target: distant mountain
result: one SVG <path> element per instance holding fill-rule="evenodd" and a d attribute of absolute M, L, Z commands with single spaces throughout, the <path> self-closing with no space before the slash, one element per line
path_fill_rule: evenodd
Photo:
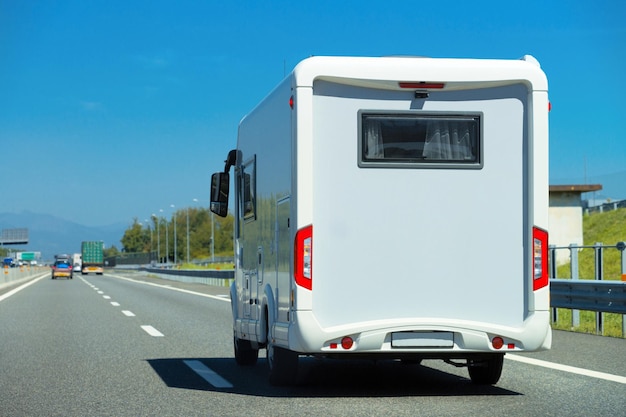
<path fill-rule="evenodd" d="M 53 259 L 55 254 L 64 253 L 79 253 L 81 248 L 81 242 L 88 240 L 102 240 L 106 248 L 115 245 L 120 251 L 122 247 L 120 241 L 128 225 L 122 223 L 98 227 L 86 226 L 47 214 L 35 213 L 28 211 L 24 211 L 20 213 L 0 213 L 0 229 L 27 228 L 30 242 L 26 245 L 6 245 L 10 248 L 27 251 L 40 252 L 44 261 Z"/>

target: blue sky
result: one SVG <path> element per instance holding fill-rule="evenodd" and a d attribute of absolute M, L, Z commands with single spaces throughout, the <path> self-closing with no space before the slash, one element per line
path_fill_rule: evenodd
<path fill-rule="evenodd" d="M 626 143 L 622 129 L 626 106 L 626 2 L 614 0 L 600 2 L 578 1 L 471 2 L 463 1 L 264 1 L 72 1 L 0 0 L 0 168 L 3 192 L 0 201 L 0 213 L 28 211 L 51 214 L 86 225 L 94 226 L 145 219 L 162 209 L 166 215 L 179 208 L 208 205 L 210 174 L 223 168 L 223 159 L 236 142 L 237 123 L 301 60 L 312 55 L 409 55 L 516 59 L 528 53 L 537 57 L 548 77 L 552 107 L 550 118 L 550 180 L 552 184 L 602 182 L 606 189 L 599 196 L 626 200 Z"/>

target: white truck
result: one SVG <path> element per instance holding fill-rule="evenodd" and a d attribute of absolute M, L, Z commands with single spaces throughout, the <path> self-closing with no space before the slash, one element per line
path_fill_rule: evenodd
<path fill-rule="evenodd" d="M 81 272 L 82 268 L 82 253 L 74 253 L 72 256 L 72 260 L 73 268 L 74 272 Z"/>
<path fill-rule="evenodd" d="M 240 365 L 256 365 L 259 349 L 266 349 L 270 384 L 283 385 L 296 382 L 299 355 L 335 358 L 395 359 L 414 363 L 426 359 L 440 359 L 457 366 L 466 366 L 473 383 L 496 384 L 501 375 L 504 354 L 550 349 L 548 257 L 548 97 L 546 76 L 533 56 L 518 60 L 447 59 L 408 57 L 312 57 L 301 62 L 239 125 L 237 148 L 229 152 L 224 171 L 213 174 L 211 182 L 211 210 L 222 217 L 228 213 L 230 170 L 234 165 L 235 279 L 231 289 L 235 361 Z"/>

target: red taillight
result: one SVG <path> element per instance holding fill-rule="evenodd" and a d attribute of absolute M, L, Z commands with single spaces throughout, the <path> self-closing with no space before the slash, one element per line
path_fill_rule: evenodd
<path fill-rule="evenodd" d="M 312 288 L 312 227 L 311 225 L 296 231 L 295 242 L 294 273 L 296 284 L 306 289 L 311 290 Z"/>
<path fill-rule="evenodd" d="M 399 82 L 399 87 L 401 88 L 414 89 L 443 89 L 445 85 L 444 83 L 428 82 Z"/>
<path fill-rule="evenodd" d="M 352 348 L 354 342 L 352 338 L 347 336 L 345 337 L 343 337 L 341 341 L 341 345 L 344 350 L 348 350 Z"/>
<path fill-rule="evenodd" d="M 549 283 L 548 270 L 548 232 L 542 229 L 533 226 L 533 291 L 546 287 Z"/>
<path fill-rule="evenodd" d="M 494 337 L 492 340 L 492 344 L 493 348 L 497 350 L 501 349 L 504 345 L 504 341 L 501 337 L 497 336 L 499 337 Z"/>

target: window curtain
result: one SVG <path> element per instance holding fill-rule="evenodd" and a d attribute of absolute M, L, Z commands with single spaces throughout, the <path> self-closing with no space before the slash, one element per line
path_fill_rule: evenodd
<path fill-rule="evenodd" d="M 384 148 L 382 134 L 381 122 L 370 118 L 367 120 L 365 133 L 366 137 L 366 148 L 365 155 L 366 159 L 384 159 Z"/>
<path fill-rule="evenodd" d="M 459 160 L 463 161 L 476 159 L 473 154 L 470 133 L 470 126 L 469 122 L 459 121 L 433 120 L 428 120 L 427 125 L 426 139 L 424 145 L 423 156 L 428 159 L 441 160 Z"/>

